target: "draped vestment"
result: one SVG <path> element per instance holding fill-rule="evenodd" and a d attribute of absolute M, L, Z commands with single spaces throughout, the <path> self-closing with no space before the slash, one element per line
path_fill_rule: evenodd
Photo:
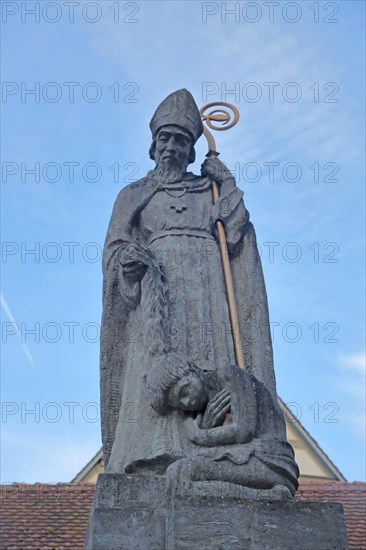
<path fill-rule="evenodd" d="M 135 471 L 137 465 L 156 468 L 202 451 L 190 442 L 185 432 L 182 411 L 172 411 L 168 416 L 161 416 L 153 410 L 148 401 L 146 386 L 146 375 L 150 359 L 163 346 L 167 352 L 182 351 L 201 368 L 208 370 L 235 363 L 235 358 L 218 241 L 214 222 L 217 217 L 224 220 L 231 267 L 246 369 L 265 385 L 277 403 L 267 300 L 261 264 L 257 249 L 255 233 L 242 199 L 243 194 L 231 179 L 222 184 L 219 203 L 213 206 L 209 179 L 187 173 L 181 182 L 169 184 L 159 183 L 152 170 L 146 177 L 122 189 L 116 200 L 105 243 L 103 262 L 103 309 L 101 351 L 101 402 L 103 447 L 107 472 Z M 120 261 L 123 250 L 131 242 L 147 250 L 152 260 L 141 282 L 130 283 L 123 275 Z M 154 296 L 158 292 L 167 299 L 165 305 Z"/>

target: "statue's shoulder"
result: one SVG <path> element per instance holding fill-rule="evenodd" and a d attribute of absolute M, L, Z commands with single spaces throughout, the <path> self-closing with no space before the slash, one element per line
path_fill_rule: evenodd
<path fill-rule="evenodd" d="M 150 180 L 148 176 L 139 179 L 127 185 L 120 190 L 117 197 L 116 202 L 130 200 L 136 196 L 137 196 L 148 187 Z"/>
<path fill-rule="evenodd" d="M 226 381 L 224 382 L 233 384 L 238 388 L 244 385 L 249 384 L 253 385 L 254 389 L 257 385 L 264 386 L 253 374 L 235 364 L 219 366 L 219 375 L 221 382 Z"/>
<path fill-rule="evenodd" d="M 220 365 L 218 368 L 218 376 L 222 386 L 223 385 L 230 384 L 234 382 L 234 384 L 240 383 L 241 378 L 242 374 L 241 373 L 242 369 L 240 369 L 237 365 L 233 364 L 227 365 Z"/>

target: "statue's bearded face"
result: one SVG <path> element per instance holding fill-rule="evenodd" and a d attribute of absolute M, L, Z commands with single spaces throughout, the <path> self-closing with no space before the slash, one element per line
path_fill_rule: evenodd
<path fill-rule="evenodd" d="M 193 143 L 189 132 L 178 126 L 168 125 L 161 128 L 158 132 L 155 141 L 155 149 L 154 156 L 157 167 L 159 169 L 184 173 L 190 161 L 191 152 Z"/>

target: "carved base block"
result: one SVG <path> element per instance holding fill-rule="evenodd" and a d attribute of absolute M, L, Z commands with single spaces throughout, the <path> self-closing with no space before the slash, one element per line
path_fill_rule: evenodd
<path fill-rule="evenodd" d="M 293 500 L 263 500 L 259 499 L 248 498 L 244 489 L 225 483 L 196 483 L 181 487 L 171 496 L 167 496 L 164 476 L 150 475 L 133 475 L 99 474 L 94 501 L 89 522 L 85 548 L 89 550 L 278 550 L 348 550 L 342 507 L 339 503 L 300 502 Z"/>

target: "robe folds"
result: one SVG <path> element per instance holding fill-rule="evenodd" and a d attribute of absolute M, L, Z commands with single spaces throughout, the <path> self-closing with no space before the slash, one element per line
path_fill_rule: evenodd
<path fill-rule="evenodd" d="M 106 471 L 112 473 L 137 472 L 145 469 L 160 472 L 177 459 L 202 453 L 202 449 L 192 443 L 185 433 L 182 411 L 175 410 L 165 416 L 158 415 L 149 404 L 146 383 L 146 372 L 155 355 L 167 352 L 183 352 L 201 368 L 209 370 L 235 363 L 235 358 L 218 239 L 215 228 L 215 219 L 222 219 L 225 225 L 230 263 L 238 312 L 240 335 L 247 370 L 266 386 L 277 404 L 277 399 L 267 301 L 261 263 L 257 249 L 255 233 L 242 199 L 242 193 L 231 178 L 222 184 L 218 203 L 213 205 L 209 179 L 186 173 L 181 182 L 161 184 L 152 170 L 143 178 L 122 189 L 115 203 L 105 243 L 103 258 L 103 311 L 101 341 L 101 403 L 102 437 Z M 138 245 L 148 256 L 147 269 L 141 282 L 130 283 L 122 273 L 121 256 L 130 243 Z"/>

